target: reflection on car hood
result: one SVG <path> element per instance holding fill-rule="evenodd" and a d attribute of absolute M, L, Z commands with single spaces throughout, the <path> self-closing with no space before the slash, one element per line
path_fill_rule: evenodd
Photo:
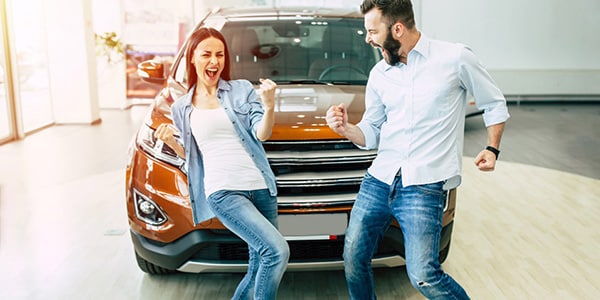
<path fill-rule="evenodd" d="M 279 84 L 277 90 L 275 112 L 275 124 L 270 140 L 284 141 L 291 140 L 314 140 L 343 139 L 343 137 L 332 131 L 327 125 L 325 115 L 330 106 L 345 103 L 348 111 L 349 122 L 355 124 L 360 121 L 364 108 L 364 85 L 329 85 L 295 84 L 289 85 Z M 148 122 L 151 127 L 156 128 L 160 124 L 170 119 L 170 108 L 171 102 L 169 97 L 164 95 L 156 98 L 155 104 Z"/>
<path fill-rule="evenodd" d="M 349 114 L 349 122 L 353 123 L 357 123 L 360 119 L 364 110 L 364 86 L 350 86 L 342 85 L 338 86 L 316 85 L 279 85 L 276 98 L 275 115 L 275 126 L 270 140 L 307 140 L 340 139 L 342 137 L 332 131 L 327 125 L 325 118 L 326 112 L 330 106 L 345 103 Z"/>

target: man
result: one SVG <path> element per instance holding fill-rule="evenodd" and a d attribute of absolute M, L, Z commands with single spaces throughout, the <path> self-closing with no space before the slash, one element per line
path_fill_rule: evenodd
<path fill-rule="evenodd" d="M 362 120 L 356 125 L 348 123 L 345 104 L 330 107 L 326 117 L 329 127 L 364 149 L 378 148 L 378 154 L 364 178 L 354 205 L 346 233 L 344 253 L 345 271 L 351 299 L 375 299 L 371 260 L 379 241 L 394 217 L 399 222 L 404 236 L 406 267 L 412 286 L 429 299 L 468 299 L 467 293 L 458 283 L 442 270 L 438 258 L 444 200 L 447 190 L 457 187 L 460 183 L 466 97 L 467 91 L 473 95 L 479 108 L 484 109 L 484 119 L 488 133 L 488 146 L 476 156 L 475 165 L 482 171 L 494 170 L 505 121 L 509 118 L 504 96 L 469 48 L 463 45 L 429 39 L 416 29 L 411 0 L 364 0 L 361 7 L 367 32 L 366 42 L 380 49 L 384 57 L 371 71 L 365 94 L 366 108 Z"/>

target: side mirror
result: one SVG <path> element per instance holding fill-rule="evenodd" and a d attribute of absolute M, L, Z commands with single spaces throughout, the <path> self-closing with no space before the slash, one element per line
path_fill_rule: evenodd
<path fill-rule="evenodd" d="M 145 81 L 150 83 L 159 84 L 163 84 L 167 79 L 164 73 L 164 63 L 159 62 L 151 60 L 147 60 L 142 62 L 138 64 L 137 69 L 137 74 Z"/>

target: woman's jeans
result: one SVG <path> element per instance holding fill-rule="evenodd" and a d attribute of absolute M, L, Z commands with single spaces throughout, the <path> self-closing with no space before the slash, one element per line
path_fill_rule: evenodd
<path fill-rule="evenodd" d="M 391 186 L 378 180 L 367 173 L 364 178 L 358 195 L 352 210 L 350 219 L 345 238 L 344 256 L 345 272 L 351 299 L 363 300 L 368 299 L 376 299 L 371 261 L 379 243 L 394 217 L 399 223 L 404 236 L 406 269 L 412 285 L 421 293 L 429 299 L 469 299 L 463 288 L 448 275 L 442 271 L 438 258 L 444 200 L 446 194 L 442 187 L 444 182 L 414 186 L 403 187 L 401 177 L 397 176 Z"/>
<path fill-rule="evenodd" d="M 249 247 L 249 256 L 248 271 L 236 289 L 233 299 L 252 299 L 252 291 L 254 291 L 254 299 L 276 299 L 278 287 L 288 264 L 289 254 L 289 247 L 286 241 L 277 229 L 277 203 L 276 198 L 270 195 L 268 189 L 249 191 L 218 191 L 208 196 L 208 202 L 211 208 L 221 222 L 231 231 L 247 243 Z"/>

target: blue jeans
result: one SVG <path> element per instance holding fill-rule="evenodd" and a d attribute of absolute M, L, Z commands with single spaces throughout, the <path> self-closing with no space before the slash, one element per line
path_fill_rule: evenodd
<path fill-rule="evenodd" d="M 271 196 L 268 189 L 249 191 L 216 191 L 208 197 L 208 203 L 219 220 L 231 231 L 247 243 L 249 248 L 249 256 L 248 271 L 238 286 L 232 299 L 252 299 L 252 291 L 254 291 L 253 299 L 276 299 L 278 287 L 288 264 L 289 254 L 289 245 L 277 229 L 277 204 L 276 197 Z"/>
<path fill-rule="evenodd" d="M 364 178 L 358 195 L 353 207 L 345 238 L 344 257 L 345 273 L 351 299 L 363 300 L 368 299 L 376 299 L 371 261 L 384 234 L 394 218 L 398 221 L 404 236 L 406 267 L 411 284 L 422 294 L 430 299 L 469 299 L 463 288 L 448 275 L 442 271 L 439 261 L 439 243 L 442 226 L 442 220 L 445 192 L 442 188 L 444 182 L 414 186 L 402 187 L 401 176 L 397 176 L 391 186 L 378 180 L 367 173 Z"/>

